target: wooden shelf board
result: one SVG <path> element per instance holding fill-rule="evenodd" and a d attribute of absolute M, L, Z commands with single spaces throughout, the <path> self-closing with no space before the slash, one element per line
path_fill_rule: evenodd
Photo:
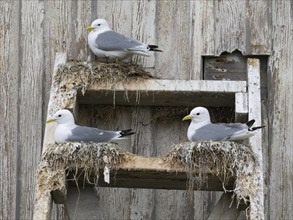
<path fill-rule="evenodd" d="M 117 167 L 117 170 L 111 170 L 110 175 L 110 182 L 109 184 L 104 181 L 103 171 L 101 169 L 97 186 L 102 187 L 131 188 L 163 189 L 172 190 L 187 190 L 188 182 L 187 175 L 183 167 L 177 166 L 175 168 L 164 162 L 164 159 L 153 157 L 148 158 L 135 155 L 131 155 L 131 159 Z M 194 186 L 194 190 L 213 191 L 223 191 L 223 187 L 222 183 L 218 177 L 211 174 L 211 172 L 203 171 L 207 179 L 199 188 L 195 182 Z M 66 179 L 67 187 L 77 187 L 77 182 L 79 187 L 92 187 L 96 185 L 93 184 L 89 184 L 82 175 L 76 174 L 80 177 L 76 181 L 74 177 L 75 171 L 70 171 Z M 64 193 L 59 190 L 56 190 L 51 193 L 56 204 L 64 204 L 66 197 Z M 228 190 L 232 190 L 236 178 L 231 178 L 225 187 Z M 90 174 L 89 179 L 91 183 L 94 183 L 96 176 Z M 194 175 L 198 174 L 198 171 L 194 170 Z"/>
<path fill-rule="evenodd" d="M 103 84 L 96 84 L 89 87 L 84 95 L 78 92 L 78 102 L 81 104 L 109 104 L 124 105 L 169 106 L 194 106 L 198 105 L 209 106 L 235 106 L 235 93 L 241 93 L 247 91 L 246 81 L 225 81 L 191 80 L 168 80 L 150 79 L 140 81 L 120 82 L 115 85 Z"/>

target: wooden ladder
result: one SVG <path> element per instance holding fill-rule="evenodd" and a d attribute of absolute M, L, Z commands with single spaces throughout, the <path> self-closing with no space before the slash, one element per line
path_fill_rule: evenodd
<path fill-rule="evenodd" d="M 229 105 L 234 101 L 235 109 L 235 118 L 237 122 L 248 115 L 248 119 L 254 119 L 258 122 L 261 122 L 260 68 L 260 60 L 248 57 L 247 64 L 248 81 L 216 81 L 194 80 L 173 80 L 147 79 L 141 82 L 125 84 L 119 82 L 115 87 L 115 105 L 124 104 L 125 100 L 120 99 L 126 90 L 130 94 L 136 94 L 139 90 L 139 102 L 135 97 L 128 100 L 129 105 L 137 104 L 154 105 L 154 100 L 153 95 L 158 99 L 161 105 L 183 105 L 194 102 L 195 99 L 203 96 L 216 97 L 216 105 L 222 106 Z M 112 183 L 103 185 L 103 181 L 98 185 L 110 187 L 173 189 L 186 189 L 186 171 L 183 169 L 175 169 L 171 166 L 164 165 L 162 158 L 144 157 L 133 155 L 132 163 L 125 163 L 119 167 L 119 171 L 122 176 L 128 180 L 129 184 L 125 184 L 125 181 L 119 181 L 119 176 L 117 173 L 115 185 Z M 57 53 L 55 61 L 52 85 L 51 90 L 47 118 L 61 108 L 71 109 L 76 114 L 78 107 L 78 102 L 97 104 L 112 104 L 114 99 L 102 95 L 98 92 L 107 92 L 113 95 L 113 89 L 112 85 L 102 84 L 94 84 L 89 86 L 86 90 L 84 97 L 79 90 L 73 88 L 69 94 L 60 94 L 59 89 L 59 84 L 66 84 L 66 79 L 61 79 L 60 83 L 54 80 L 60 64 L 64 64 L 68 61 L 65 53 Z M 264 203 L 262 153 L 262 143 L 261 132 L 259 132 L 248 140 L 256 159 L 256 166 L 254 174 L 250 178 L 257 193 L 250 195 L 250 210 L 249 215 L 251 219 L 264 219 Z M 65 204 L 66 190 L 53 192 L 41 190 L 41 181 L 38 175 L 35 193 L 34 219 L 50 219 L 52 208 L 52 197 L 56 204 Z M 230 208 L 231 200 L 231 193 L 223 193 L 223 194 L 208 219 L 236 219 L 240 212 L 236 207 L 235 202 Z M 54 125 L 47 124 L 45 130 L 43 146 L 43 154 L 50 144 L 54 144 L 53 135 Z M 205 190 L 210 190 L 223 191 L 222 184 L 217 177 L 208 174 L 209 187 Z M 176 100 L 168 98 L 170 94 L 176 94 L 177 98 Z M 233 188 L 233 182 L 230 182 L 227 187 Z M 149 177 L 149 181 L 141 180 L 147 176 Z M 202 98 L 200 105 L 205 106 L 205 104 Z M 66 193 L 74 193 L 72 190 L 68 189 Z M 88 197 L 94 193 L 87 193 Z M 99 95 L 99 98 L 93 98 Z M 153 175 L 157 177 L 152 179 Z"/>

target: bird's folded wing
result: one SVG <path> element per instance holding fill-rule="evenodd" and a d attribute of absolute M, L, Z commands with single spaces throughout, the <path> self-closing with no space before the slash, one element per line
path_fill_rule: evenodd
<path fill-rule="evenodd" d="M 96 128 L 94 128 L 83 126 L 77 126 L 70 132 L 72 133 L 68 138 L 66 141 L 82 141 L 86 142 L 90 141 L 99 142 L 105 142 L 110 141 L 110 140 L 119 136 L 118 132 L 114 131 L 110 131 L 100 130 Z"/>
<path fill-rule="evenodd" d="M 202 140 L 200 141 L 207 140 L 211 140 L 216 141 L 227 140 L 232 136 L 238 133 L 238 132 L 242 132 L 244 129 L 243 130 L 242 126 L 233 126 L 231 123 L 230 126 L 227 126 L 227 124 L 208 124 L 196 130 L 195 134 L 193 135 L 192 140 Z"/>
<path fill-rule="evenodd" d="M 142 50 L 145 45 L 131 38 L 112 31 L 107 31 L 98 35 L 95 41 L 98 47 L 98 49 L 106 51 L 118 51 L 137 50 Z"/>

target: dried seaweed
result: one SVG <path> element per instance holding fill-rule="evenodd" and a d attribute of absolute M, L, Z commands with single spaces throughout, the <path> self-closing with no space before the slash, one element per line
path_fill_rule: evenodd
<path fill-rule="evenodd" d="M 59 66 L 56 74 L 54 80 L 59 86 L 59 82 L 64 81 L 63 87 L 65 90 L 76 89 L 81 89 L 83 94 L 89 85 L 99 83 L 104 83 L 108 85 L 114 85 L 120 81 L 127 82 L 134 79 L 136 80 L 152 78 L 156 78 L 147 72 L 140 66 L 136 64 L 132 64 L 119 61 L 112 63 L 105 63 L 96 61 L 94 62 L 84 62 L 72 61 L 66 63 Z"/>
<path fill-rule="evenodd" d="M 136 64 L 128 63 L 122 61 L 118 61 L 113 63 L 105 63 L 96 61 L 92 62 L 70 61 L 66 63 L 59 65 L 53 77 L 53 83 L 52 88 L 57 97 L 51 97 L 55 99 L 53 100 L 58 100 L 58 102 L 51 103 L 51 109 L 48 111 L 52 114 L 61 108 L 70 108 L 75 101 L 76 94 L 79 89 L 83 95 L 84 95 L 89 86 L 94 85 L 98 83 L 102 84 L 109 85 L 115 90 L 115 85 L 119 82 L 123 82 L 127 83 L 131 81 L 135 81 L 137 82 L 141 80 L 153 78 L 157 78 L 144 70 L 142 67 Z M 127 90 L 126 93 L 127 96 Z"/>
<path fill-rule="evenodd" d="M 202 142 L 188 142 L 175 145 L 166 157 L 168 162 L 174 167 L 181 166 L 185 167 L 188 178 L 188 189 L 191 193 L 196 188 L 204 188 L 204 185 L 207 184 L 207 173 L 211 173 L 213 175 L 218 176 L 222 183 L 224 191 L 226 191 L 225 187 L 231 178 L 236 178 L 235 183 L 235 187 L 233 191 L 237 199 L 238 203 L 242 200 L 246 203 L 249 197 L 255 193 L 251 177 L 255 171 L 255 159 L 249 146 L 239 143 L 228 141 L 218 142 L 204 141 Z"/>
<path fill-rule="evenodd" d="M 255 158 L 249 146 L 241 143 L 227 141 L 219 142 L 205 141 L 203 142 L 186 142 L 175 145 L 167 155 L 161 158 L 175 170 L 184 168 L 187 174 L 188 180 L 187 189 L 190 195 L 193 194 L 193 189 L 204 189 L 208 181 L 208 175 L 211 174 L 218 177 L 222 183 L 223 189 L 225 192 L 229 180 L 235 180 L 233 192 L 238 204 L 243 200 L 246 204 L 249 200 L 249 196 L 253 196 L 257 193 L 253 183 L 253 176 L 255 172 Z M 77 181 L 80 173 L 83 173 L 84 181 L 94 185 L 99 177 L 99 171 L 107 167 L 111 170 L 115 170 L 121 164 L 132 159 L 131 153 L 118 149 L 115 144 L 107 143 L 75 143 L 55 144 L 50 144 L 43 154 L 38 171 L 38 185 L 41 192 L 48 192 L 56 190 L 65 190 L 65 181 L 66 171 L 74 171 L 76 175 L 73 179 Z M 96 177 L 91 183 L 90 176 Z"/>
<path fill-rule="evenodd" d="M 74 171 L 76 181 L 79 177 L 77 175 L 83 172 L 84 180 L 90 183 L 89 178 L 93 173 L 96 177 L 95 181 L 97 181 L 99 175 L 99 171 L 107 166 L 110 169 L 116 170 L 114 168 L 124 161 L 127 154 L 128 153 L 117 148 L 115 144 L 109 143 L 91 143 L 70 142 L 62 144 L 49 144 L 42 156 L 42 159 L 37 172 L 38 178 L 38 184 L 40 187 L 41 191 L 53 191 L 59 189 L 61 190 L 65 188 L 64 185 L 65 171 Z"/>

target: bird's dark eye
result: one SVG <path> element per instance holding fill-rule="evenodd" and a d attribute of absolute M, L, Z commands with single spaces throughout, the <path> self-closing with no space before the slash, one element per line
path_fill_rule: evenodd
<path fill-rule="evenodd" d="M 102 25 L 100 24 L 96 25 L 98 26 Z"/>
<path fill-rule="evenodd" d="M 59 114 L 58 117 L 61 117 L 61 114 Z"/>
<path fill-rule="evenodd" d="M 200 113 L 197 113 L 197 115 L 200 115 Z"/>

